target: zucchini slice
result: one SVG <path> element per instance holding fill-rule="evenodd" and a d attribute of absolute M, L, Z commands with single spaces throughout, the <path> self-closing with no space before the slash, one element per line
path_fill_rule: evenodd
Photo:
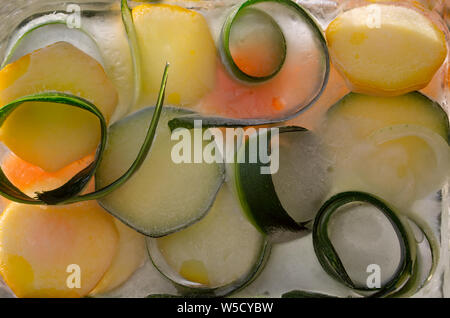
<path fill-rule="evenodd" d="M 294 232 L 295 236 L 307 234 L 309 230 L 304 226 L 313 219 L 317 210 L 325 200 L 331 185 L 328 168 L 330 164 L 325 149 L 315 134 L 301 127 L 290 126 L 281 128 L 261 129 L 249 137 L 241 147 L 237 154 L 234 173 L 237 192 L 245 211 L 251 220 L 263 233 L 270 234 L 274 241 L 289 239 Z M 269 150 L 271 157 L 269 163 L 261 156 L 264 148 Z M 271 174 L 266 172 L 271 169 Z"/>
<path fill-rule="evenodd" d="M 396 125 L 383 128 L 374 133 L 367 139 L 375 145 L 375 151 L 371 157 L 385 164 L 379 169 L 367 169 L 362 171 L 363 180 L 367 182 L 370 187 L 373 183 L 377 189 L 383 189 L 386 185 L 386 174 L 377 173 L 374 171 L 389 171 L 391 164 L 388 162 L 383 162 L 383 158 L 379 158 L 384 154 L 383 147 L 400 140 L 411 138 L 417 143 L 422 142 L 426 144 L 427 152 L 431 154 L 417 164 L 418 158 L 410 158 L 410 166 L 407 173 L 413 181 L 404 188 L 410 188 L 405 193 L 412 192 L 411 197 L 418 198 L 423 198 L 434 191 L 438 191 L 444 184 L 450 175 L 450 148 L 447 142 L 439 135 L 424 127 L 416 125 Z M 402 188 L 397 181 L 404 179 L 400 177 L 391 179 L 396 182 L 398 188 L 392 190 L 399 190 Z M 389 191 L 390 187 L 386 187 L 383 192 Z M 397 160 L 402 157 L 396 156 Z M 395 194 L 399 195 L 400 191 Z M 380 181 L 380 174 L 382 179 Z"/>
<path fill-rule="evenodd" d="M 172 153 L 177 142 L 171 139 L 171 133 L 167 124 L 169 120 L 188 111 L 164 106 L 162 112 L 154 143 L 150 153 L 137 172 L 126 184 L 98 201 L 108 211 L 125 223 L 145 235 L 155 237 L 163 236 L 179 230 L 190 225 L 205 216 L 211 206 L 218 191 L 224 180 L 224 167 L 222 163 L 198 163 L 190 162 L 174 163 Z M 108 141 L 103 158 L 96 175 L 96 187 L 100 188 L 110 183 L 125 172 L 126 167 L 130 165 L 138 152 L 144 138 L 148 121 L 152 118 L 155 108 L 148 107 L 121 120 L 111 126 L 108 136 Z M 199 127 L 188 132 L 187 142 L 194 147 L 197 133 L 203 133 Z M 203 146 L 209 144 L 203 140 Z"/>
<path fill-rule="evenodd" d="M 347 131 L 359 139 L 363 138 L 375 131 L 384 127 L 403 124 L 410 124 L 419 125 L 429 129 L 442 136 L 445 140 L 449 141 L 450 137 L 449 119 L 446 113 L 439 104 L 418 92 L 414 92 L 403 95 L 394 97 L 386 97 L 374 96 L 356 93 L 349 93 L 335 104 L 328 110 L 325 126 L 330 129 L 330 135 L 339 133 L 337 137 L 341 137 Z M 340 124 L 341 130 L 336 130 Z"/>
<path fill-rule="evenodd" d="M 373 272 L 373 267 L 368 268 L 372 271 L 367 273 L 368 265 L 375 264 L 380 266 L 380 281 L 381 289 L 396 274 L 401 255 L 399 239 L 388 217 L 376 207 L 366 202 L 359 201 L 361 193 L 339 194 L 340 199 L 347 197 L 349 202 L 340 201 L 336 210 L 321 230 L 327 235 L 356 288 L 350 287 L 341 280 L 327 274 L 318 261 L 315 249 L 316 242 L 314 237 L 308 236 L 273 246 L 270 257 L 261 275 L 249 286 L 238 293 L 236 297 L 250 297 L 255 295 L 273 297 L 305 298 L 340 297 L 405 297 L 416 295 L 423 290 L 426 296 L 426 286 L 436 288 L 432 281 L 439 281 L 441 271 L 436 270 L 439 263 L 439 245 L 436 239 L 439 235 L 429 228 L 425 220 L 421 221 L 419 215 L 412 217 L 410 211 L 398 211 L 403 213 L 408 212 L 408 217 L 398 216 L 407 233 L 413 264 L 412 270 L 399 285 L 399 289 L 387 294 L 381 293 L 373 295 L 380 290 L 365 291 L 358 288 L 365 286 L 369 277 Z M 437 207 L 427 204 L 417 207 L 419 213 L 425 209 L 438 213 Z M 325 254 L 323 245 L 320 245 L 318 253 Z M 365 197 L 371 195 L 361 194 Z"/>
<path fill-rule="evenodd" d="M 348 86 L 352 90 L 373 95 L 394 96 L 422 89 L 427 86 L 446 59 L 448 52 L 444 25 L 440 25 L 425 13 L 424 7 L 419 8 L 414 5 L 397 5 L 390 3 L 377 3 L 363 3 L 339 14 L 328 26 L 326 33 L 327 41 L 334 65 L 347 81 Z"/>
<path fill-rule="evenodd" d="M 150 256 L 157 269 L 177 286 L 181 294 L 186 295 L 223 296 L 243 287 L 253 280 L 263 265 L 269 253 L 270 246 L 264 235 L 258 232 L 244 216 L 238 201 L 226 183 L 220 191 L 208 215 L 198 223 L 188 228 L 173 234 L 157 239 L 148 238 L 147 242 Z"/>
<path fill-rule="evenodd" d="M 416 257 L 412 273 L 410 278 L 402 288 L 391 295 L 391 297 L 410 297 L 423 290 L 434 278 L 438 278 L 439 275 L 435 275 L 439 264 L 440 256 L 440 250 L 438 242 L 435 235 L 427 223 L 419 218 L 415 218 L 407 217 L 409 227 L 411 232 L 414 236 L 417 247 Z"/>
<path fill-rule="evenodd" d="M 320 131 L 335 159 L 334 174 L 336 192 L 358 189 L 376 194 L 399 206 L 409 205 L 414 199 L 419 199 L 439 189 L 448 176 L 449 166 L 449 124 L 447 114 L 440 106 L 423 95 L 417 92 L 395 97 L 379 97 L 350 93 L 330 109 Z"/>

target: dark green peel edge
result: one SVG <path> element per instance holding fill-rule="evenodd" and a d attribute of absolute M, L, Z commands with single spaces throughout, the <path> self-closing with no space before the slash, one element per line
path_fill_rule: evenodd
<path fill-rule="evenodd" d="M 310 292 L 298 290 L 295 290 L 282 294 L 281 298 L 335 298 L 337 297 L 333 296 L 326 294 L 314 292 Z"/>

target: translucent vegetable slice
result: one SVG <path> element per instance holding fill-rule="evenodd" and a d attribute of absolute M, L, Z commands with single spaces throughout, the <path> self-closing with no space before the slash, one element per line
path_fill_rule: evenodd
<path fill-rule="evenodd" d="M 229 294 L 246 285 L 253 280 L 262 267 L 269 252 L 269 246 L 264 236 L 257 231 L 246 219 L 237 200 L 226 184 L 220 191 L 209 214 L 195 225 L 176 233 L 157 239 L 148 239 L 149 253 L 154 264 L 160 272 L 178 286 L 180 293 L 184 295 L 223 296 Z"/>
<path fill-rule="evenodd" d="M 125 223 L 142 233 L 149 236 L 158 237 L 177 231 L 197 221 L 206 215 L 224 179 L 224 168 L 222 162 L 194 162 L 194 158 L 190 154 L 186 161 L 178 160 L 178 156 L 186 151 L 195 155 L 198 144 L 197 134 L 200 135 L 200 147 L 205 147 L 209 143 L 201 140 L 202 129 L 184 130 L 175 138 L 166 123 L 170 120 L 187 112 L 181 109 L 165 107 L 162 112 L 154 143 L 151 152 L 143 162 L 139 170 L 127 183 L 108 195 L 100 199 L 101 205 Z M 130 165 L 134 159 L 144 138 L 147 124 L 154 114 L 155 109 L 151 107 L 141 110 L 123 119 L 112 126 L 110 130 L 107 147 L 96 177 L 97 187 L 101 188 L 110 183 L 125 172 L 126 167 Z M 176 149 L 185 142 L 188 149 Z"/>
<path fill-rule="evenodd" d="M 394 97 L 379 97 L 352 93 L 346 96 L 329 110 L 321 130 L 335 160 L 333 167 L 335 178 L 334 187 L 336 191 L 359 189 L 380 195 L 391 202 L 402 206 L 409 205 L 413 200 L 422 198 L 433 191 L 437 191 L 448 175 L 448 160 L 444 160 L 449 151 L 448 142 L 449 130 L 447 115 L 440 106 L 423 95 L 417 92 Z"/>

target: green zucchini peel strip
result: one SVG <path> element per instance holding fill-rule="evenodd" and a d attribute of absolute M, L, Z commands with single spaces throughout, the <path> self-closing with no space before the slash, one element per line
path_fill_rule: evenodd
<path fill-rule="evenodd" d="M 135 91 L 134 92 L 134 106 L 138 101 L 140 96 L 141 82 L 141 63 L 139 47 L 136 33 L 134 25 L 131 11 L 128 5 L 127 0 L 121 0 L 121 14 L 124 27 L 128 38 L 129 46 L 133 64 L 134 84 Z"/>
<path fill-rule="evenodd" d="M 194 129 L 195 121 L 201 120 L 203 128 L 241 128 L 251 126 L 274 125 L 279 124 L 281 120 L 268 120 L 246 119 L 238 119 L 221 117 L 211 116 L 204 116 L 200 114 L 188 114 L 171 119 L 168 123 L 170 130 L 173 131 L 178 128 Z"/>

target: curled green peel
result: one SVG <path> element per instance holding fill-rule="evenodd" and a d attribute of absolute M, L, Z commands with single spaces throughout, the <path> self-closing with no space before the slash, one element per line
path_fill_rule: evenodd
<path fill-rule="evenodd" d="M 138 101 L 140 96 L 141 80 L 141 61 L 140 59 L 138 42 L 132 16 L 131 11 L 128 5 L 127 0 L 121 0 L 121 13 L 122 19 L 128 39 L 130 49 L 130 53 L 133 61 L 134 87 L 135 87 L 134 96 L 133 107 Z"/>
<path fill-rule="evenodd" d="M 406 297 L 411 296 L 430 281 L 434 274 L 439 260 L 439 246 L 430 230 L 423 222 L 398 215 L 395 211 L 380 199 L 367 193 L 359 192 L 343 192 L 331 197 L 321 208 L 316 217 L 313 230 L 313 243 L 315 252 L 321 266 L 329 275 L 355 292 L 365 297 Z M 355 202 L 364 202 L 376 207 L 389 220 L 397 235 L 401 250 L 401 259 L 396 271 L 391 279 L 378 289 L 370 289 L 356 285 L 347 273 L 328 235 L 328 225 L 333 214 L 343 205 Z M 423 234 L 429 245 L 431 253 L 432 264 L 425 281 L 421 281 L 420 276 L 421 266 L 417 248 L 417 244 L 408 221 L 414 223 Z M 283 298 L 313 298 L 332 297 L 334 296 L 298 290 L 293 290 L 282 295 Z"/>
<path fill-rule="evenodd" d="M 362 291 L 369 291 L 372 289 L 356 286 L 347 273 L 328 235 L 328 226 L 332 216 L 343 205 L 354 202 L 362 202 L 367 203 L 377 208 L 389 220 L 397 235 L 400 244 L 401 252 L 401 259 L 395 275 L 371 296 L 375 297 L 379 297 L 387 295 L 403 284 L 411 274 L 414 262 L 413 261 L 411 241 L 410 237 L 403 223 L 397 215 L 390 207 L 381 200 L 369 194 L 360 192 L 345 192 L 336 195 L 331 198 L 322 206 L 317 215 L 314 223 L 313 232 L 313 241 L 314 249 L 320 263 L 326 272 L 335 279 L 352 289 Z"/>
<path fill-rule="evenodd" d="M 222 56 L 230 71 L 239 79 L 248 82 L 257 83 L 266 81 L 277 75 L 283 66 L 286 58 L 286 50 L 287 52 L 286 41 L 282 31 L 274 19 L 268 14 L 260 10 L 252 8 L 251 5 L 263 1 L 248 1 L 234 10 L 228 17 L 223 27 L 222 33 L 221 50 Z M 246 16 L 255 17 L 265 23 L 270 25 L 279 38 L 281 54 L 278 58 L 279 58 L 277 66 L 270 74 L 259 76 L 249 74 L 242 70 L 236 63 L 230 48 L 230 39 L 232 36 L 232 28 L 246 18 Z"/>

